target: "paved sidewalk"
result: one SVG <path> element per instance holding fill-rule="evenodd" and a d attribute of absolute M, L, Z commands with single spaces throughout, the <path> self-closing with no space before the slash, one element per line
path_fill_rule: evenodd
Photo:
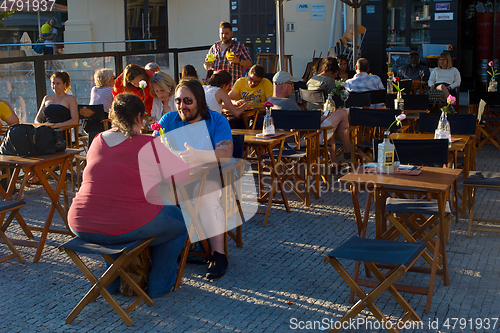
<path fill-rule="evenodd" d="M 331 319 L 338 320 L 351 305 L 348 301 L 349 289 L 330 265 L 323 264 L 324 255 L 356 232 L 350 193 L 343 189 L 324 194 L 307 209 L 291 195 L 291 213 L 287 214 L 281 206 L 273 207 L 267 228 L 262 227 L 263 215 L 258 215 L 244 224 L 244 248 L 236 248 L 233 242 L 229 242 L 230 268 L 220 281 L 210 282 L 204 279 L 206 265 L 187 264 L 180 290 L 157 299 L 152 307 L 141 304 L 130 314 L 135 324 L 129 329 L 101 297 L 85 308 L 72 324 L 65 324 L 65 318 L 91 286 L 66 255 L 56 248 L 70 236 L 50 234 L 40 263 L 32 263 L 36 249 L 18 247 L 27 260 L 23 265 L 14 259 L 0 264 L 0 332 L 277 332 L 322 332 Z M 452 222 L 449 246 L 450 286 L 444 286 L 441 279 L 437 277 L 431 310 L 429 314 L 424 313 L 426 298 L 420 295 L 406 294 L 402 295 L 423 319 L 423 328 L 403 330 L 406 332 L 499 332 L 500 321 L 494 322 L 500 315 L 500 234 L 475 232 L 471 239 L 466 236 L 467 220 L 461 218 L 459 223 Z M 38 186 L 26 192 L 27 206 L 20 212 L 29 224 L 41 224 L 45 219 L 49 202 Z M 479 192 L 476 213 L 498 218 L 500 191 L 483 191 Z M 500 152 L 490 145 L 479 150 L 477 166 L 479 170 L 500 171 Z M 394 313 L 397 319 L 401 314 L 400 308 L 389 295 L 382 295 L 377 303 L 384 315 Z M 425 285 L 429 277 L 409 273 L 403 280 Z M 22 238 L 15 221 L 7 233 L 13 238 Z M 94 258 L 87 259 L 91 266 L 104 270 L 104 264 Z M 362 325 L 358 330 L 348 329 L 343 332 L 380 332 Z M 373 217 L 369 224 L 369 237 L 373 237 L 374 227 Z M 121 302 L 129 301 L 128 297 L 120 295 L 116 298 Z M 56 212 L 54 220 L 56 225 L 63 225 Z M 0 245 L 0 256 L 6 253 L 6 245 Z M 496 323 L 496 328 L 484 329 L 488 319 L 491 328 Z M 376 326 L 372 316 L 366 319 Z M 317 326 L 300 330 L 308 324 Z"/>

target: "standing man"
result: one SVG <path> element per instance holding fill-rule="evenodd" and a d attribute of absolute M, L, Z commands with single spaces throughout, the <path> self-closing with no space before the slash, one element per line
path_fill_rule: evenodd
<path fill-rule="evenodd" d="M 405 65 L 401 70 L 402 79 L 407 79 L 423 81 L 428 81 L 430 74 L 429 67 L 420 64 L 420 57 L 418 51 L 412 50 L 410 54 L 409 64 Z M 424 73 L 423 77 L 419 76 L 421 71 Z"/>
<path fill-rule="evenodd" d="M 244 75 L 244 69 L 251 67 L 253 63 L 247 49 L 244 44 L 233 40 L 233 36 L 232 25 L 228 22 L 220 22 L 220 39 L 221 40 L 212 45 L 205 60 L 204 67 L 208 71 L 207 78 L 211 76 L 212 72 L 210 70 L 214 71 L 225 70 L 231 74 L 233 84 L 238 79 Z M 214 59 L 215 60 L 209 59 L 208 55 L 213 55 Z"/>
<path fill-rule="evenodd" d="M 191 167 L 197 165 L 218 162 L 223 165 L 231 162 L 233 147 L 231 129 L 227 120 L 222 114 L 208 110 L 203 87 L 196 79 L 182 79 L 176 87 L 175 100 L 177 112 L 170 112 L 164 115 L 160 121 L 161 128 L 165 130 L 167 140 L 175 153 Z M 220 204 L 219 199 L 222 193 L 219 172 L 217 168 L 216 173 L 209 174 L 204 186 L 200 203 L 200 212 L 199 217 L 204 234 L 209 240 L 212 254 L 206 276 L 211 281 L 222 277 L 228 268 L 228 261 L 224 251 L 224 242 L 225 222 L 224 212 Z M 193 193 L 197 193 L 198 187 L 196 187 Z"/>

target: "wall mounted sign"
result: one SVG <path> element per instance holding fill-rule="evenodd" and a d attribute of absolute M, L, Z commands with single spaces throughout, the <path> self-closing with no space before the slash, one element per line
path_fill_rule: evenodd
<path fill-rule="evenodd" d="M 314 20 L 325 20 L 325 13 L 323 12 L 311 12 L 311 19 Z"/>
<path fill-rule="evenodd" d="M 366 5 L 366 14 L 375 14 L 375 6 L 373 5 Z"/>
<path fill-rule="evenodd" d="M 321 12 L 326 11 L 326 5 L 324 4 L 311 4 L 311 11 L 317 11 Z"/>
<path fill-rule="evenodd" d="M 447 13 L 435 13 L 435 19 L 433 20 L 437 21 L 448 20 L 453 20 L 453 13 L 451 12 Z"/>
<path fill-rule="evenodd" d="M 438 11 L 449 11 L 450 9 L 450 4 L 449 2 L 447 3 L 436 3 L 435 6 L 435 10 Z"/>
<path fill-rule="evenodd" d="M 310 5 L 308 4 L 297 4 L 296 6 L 296 10 L 297 12 L 304 11 L 310 11 Z"/>

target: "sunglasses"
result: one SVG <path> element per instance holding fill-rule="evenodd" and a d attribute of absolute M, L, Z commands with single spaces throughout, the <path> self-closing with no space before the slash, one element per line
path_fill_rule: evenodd
<path fill-rule="evenodd" d="M 182 98 L 175 98 L 174 100 L 175 104 L 180 105 L 182 101 L 185 105 L 192 105 L 193 103 L 193 99 L 190 97 L 186 97 Z"/>

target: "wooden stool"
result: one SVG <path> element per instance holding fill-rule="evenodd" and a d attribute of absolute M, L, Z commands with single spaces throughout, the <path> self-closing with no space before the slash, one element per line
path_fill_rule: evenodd
<path fill-rule="evenodd" d="M 342 319 L 334 325 L 330 332 L 337 332 L 341 330 L 344 322 L 348 322 L 356 317 L 360 312 L 366 308 L 382 323 L 387 323 L 389 320 L 374 303 L 375 299 L 387 290 L 404 310 L 404 315 L 397 324 L 404 323 L 410 319 L 417 322 L 421 321 L 420 317 L 415 312 L 408 303 L 395 288 L 394 284 L 401 276 L 405 274 L 425 249 L 425 243 L 419 243 L 399 242 L 375 239 L 368 239 L 356 236 L 353 236 L 327 255 L 324 260 L 324 263 L 330 263 L 360 299 L 348 312 Z M 379 282 L 367 295 L 357 282 L 357 278 L 353 278 L 340 263 L 337 258 L 347 259 L 357 261 L 363 261 L 368 270 L 372 272 Z M 384 275 L 377 266 L 378 263 L 395 265 L 396 267 L 390 270 Z M 392 332 L 398 332 L 398 329 L 386 327 L 387 331 Z"/>
<path fill-rule="evenodd" d="M 284 55 L 285 59 L 285 69 L 280 69 L 284 71 L 285 71 L 289 73 L 293 76 L 292 59 L 292 55 Z M 275 73 L 277 70 L 277 65 L 279 62 L 279 55 L 276 55 L 276 62 Z"/>
<path fill-rule="evenodd" d="M 266 73 L 275 73 L 276 71 L 276 67 L 277 63 L 276 62 L 277 56 L 276 54 L 266 53 L 259 53 L 258 55 L 256 64 L 257 64 L 263 67 L 266 71 Z M 264 64 L 265 61 L 265 66 Z"/>
<path fill-rule="evenodd" d="M 18 213 L 21 208 L 25 206 L 25 201 L 0 201 L 0 213 L 2 216 L 2 221 L 6 213 L 10 212 L 9 217 L 1 224 L 0 233 L 0 238 L 10 249 L 13 253 L 10 255 L 0 258 L 0 263 L 8 260 L 13 258 L 17 258 L 20 263 L 24 263 L 24 259 L 14 246 L 12 242 L 8 238 L 5 234 L 5 232 L 8 227 Z M 23 228 L 24 229 L 23 225 L 21 225 Z"/>
<path fill-rule="evenodd" d="M 467 197 L 469 204 L 469 216 L 468 237 L 471 237 L 471 231 L 473 230 L 493 232 L 500 232 L 500 228 L 490 227 L 474 227 L 473 224 L 474 221 L 491 223 L 500 224 L 500 220 L 492 219 L 474 218 L 474 209 L 476 188 L 479 187 L 493 189 L 500 189 L 500 173 L 496 172 L 475 171 L 471 171 L 468 177 L 463 183 L 464 190 L 464 194 L 468 193 Z"/>
<path fill-rule="evenodd" d="M 132 279 L 123 268 L 128 266 L 150 243 L 155 237 L 126 244 L 105 245 L 90 243 L 76 237 L 69 241 L 59 247 L 60 251 L 65 251 L 90 282 L 92 287 L 67 317 L 66 322 L 71 323 L 83 309 L 87 305 L 101 295 L 128 326 L 132 326 L 133 322 L 128 313 L 134 309 L 142 300 L 149 306 L 153 305 L 153 301 Z M 121 307 L 106 289 L 118 276 L 122 277 L 130 287 L 131 287 L 139 297 L 125 310 Z M 76 253 L 99 254 L 111 265 L 98 280 Z M 114 254 L 120 254 L 120 256 L 115 260 L 110 256 Z"/>

